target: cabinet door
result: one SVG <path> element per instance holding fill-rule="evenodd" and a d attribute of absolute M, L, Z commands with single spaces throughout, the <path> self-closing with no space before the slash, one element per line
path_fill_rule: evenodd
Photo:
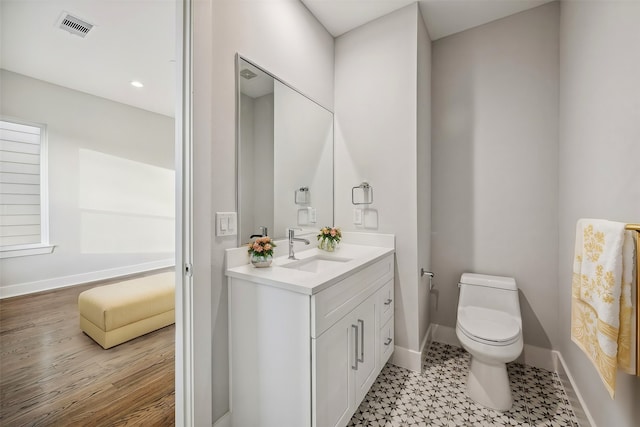
<path fill-rule="evenodd" d="M 345 316 L 316 339 L 312 339 L 312 351 L 315 356 L 312 371 L 314 388 L 313 405 L 313 427 L 323 427 L 346 426 L 356 408 L 354 400 L 355 389 L 353 373 L 356 361 L 356 355 L 355 346 L 357 335 L 355 331 L 357 324 L 352 316 Z"/>
<path fill-rule="evenodd" d="M 385 325 L 380 328 L 380 339 L 378 348 L 379 350 L 380 357 L 378 369 L 379 373 L 389 359 L 394 350 L 394 319 L 390 318 Z"/>
<path fill-rule="evenodd" d="M 358 347 L 359 352 L 356 356 L 358 361 L 357 368 L 355 371 L 356 383 L 356 406 L 360 403 L 376 379 L 377 373 L 376 368 L 378 364 L 377 357 L 376 345 L 378 337 L 378 329 L 376 325 L 376 295 L 374 294 L 362 303 L 358 307 L 354 312 L 353 320 L 357 327 L 357 331 L 355 327 L 353 332 L 357 332 Z"/>
<path fill-rule="evenodd" d="M 379 320 L 379 325 L 380 327 L 386 323 L 394 314 L 394 284 L 393 280 L 389 280 L 378 292 L 378 301 L 379 307 L 378 307 L 380 319 Z"/>

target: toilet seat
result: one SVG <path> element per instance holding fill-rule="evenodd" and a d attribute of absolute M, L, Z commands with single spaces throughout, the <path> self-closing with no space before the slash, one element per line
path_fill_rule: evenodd
<path fill-rule="evenodd" d="M 494 310 L 473 306 L 459 307 L 457 323 L 460 331 L 473 340 L 484 344 L 496 346 L 505 346 L 514 343 L 519 339 L 521 331 L 519 323 L 511 316 L 506 313 Z"/>

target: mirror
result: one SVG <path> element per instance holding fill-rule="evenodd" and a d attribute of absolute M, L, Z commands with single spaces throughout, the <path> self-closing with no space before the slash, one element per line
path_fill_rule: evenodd
<path fill-rule="evenodd" d="M 295 234 L 316 234 L 321 227 L 333 225 L 333 113 L 286 84 L 270 73 L 238 55 L 237 60 L 237 179 L 238 245 L 251 242 L 251 235 L 263 235 L 265 226 L 269 236 L 275 239 L 285 239 L 288 228 L 296 227 L 302 229 Z"/>

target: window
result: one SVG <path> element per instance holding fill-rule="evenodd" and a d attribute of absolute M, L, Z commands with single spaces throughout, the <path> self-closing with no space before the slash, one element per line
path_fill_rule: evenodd
<path fill-rule="evenodd" d="M 40 254 L 52 252 L 53 246 L 49 245 L 48 224 L 46 130 L 44 125 L 29 124 L 12 120 L 0 120 L 0 258 Z"/>

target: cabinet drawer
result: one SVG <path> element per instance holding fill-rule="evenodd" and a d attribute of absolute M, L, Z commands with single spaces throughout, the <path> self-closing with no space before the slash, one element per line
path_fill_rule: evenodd
<path fill-rule="evenodd" d="M 381 369 L 388 360 L 393 352 L 394 348 L 394 320 L 392 316 L 380 329 L 379 334 L 379 350 L 380 357 L 379 359 L 380 367 Z"/>
<path fill-rule="evenodd" d="M 394 280 L 390 279 L 378 292 L 378 311 L 379 315 L 378 324 L 383 326 L 389 319 L 393 317 L 394 311 Z"/>
<path fill-rule="evenodd" d="M 387 282 L 393 279 L 393 255 L 391 254 L 360 271 L 311 297 L 311 335 L 315 339 L 336 322 L 354 309 L 368 297 L 374 293 Z"/>

